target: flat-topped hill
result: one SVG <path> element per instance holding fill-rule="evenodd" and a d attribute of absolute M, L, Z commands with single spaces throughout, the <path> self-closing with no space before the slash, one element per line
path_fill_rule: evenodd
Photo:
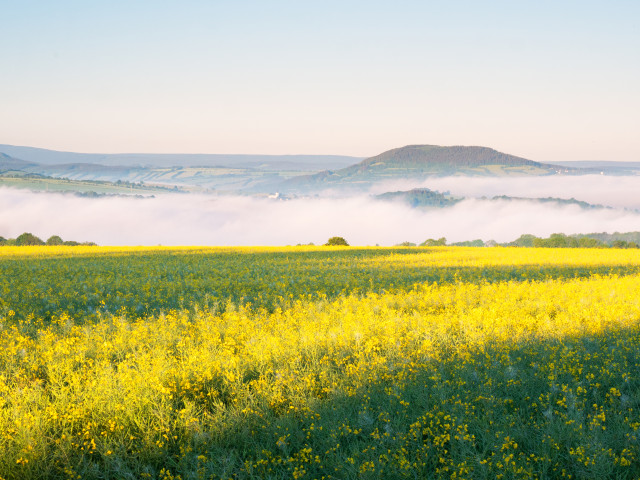
<path fill-rule="evenodd" d="M 586 169 L 574 168 L 542 163 L 511 155 L 487 147 L 473 146 L 411 145 L 387 151 L 348 167 L 333 171 L 326 171 L 311 175 L 302 176 L 288 180 L 289 186 L 312 187 L 335 186 L 340 185 L 365 186 L 375 182 L 386 180 L 425 178 L 431 176 L 460 175 L 473 176 L 513 176 L 536 175 L 573 174 L 589 173 Z"/>

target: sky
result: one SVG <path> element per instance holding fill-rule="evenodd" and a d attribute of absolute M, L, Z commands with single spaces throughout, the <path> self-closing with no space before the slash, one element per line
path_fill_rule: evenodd
<path fill-rule="evenodd" d="M 640 2 L 636 0 L 588 1 L 392 1 L 326 0 L 144 1 L 0 0 L 0 143 L 81 152 L 114 153 L 338 154 L 365 157 L 408 144 L 480 145 L 538 161 L 603 160 L 640 162 Z"/>

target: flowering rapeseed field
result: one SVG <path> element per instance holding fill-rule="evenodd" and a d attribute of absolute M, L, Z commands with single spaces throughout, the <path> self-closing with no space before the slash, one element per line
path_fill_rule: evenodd
<path fill-rule="evenodd" d="M 637 251 L 492 248 L 187 248 L 7 247 L 0 249 L 0 479 L 45 478 L 148 478 L 152 479 L 249 478 L 640 478 L 640 256 Z"/>

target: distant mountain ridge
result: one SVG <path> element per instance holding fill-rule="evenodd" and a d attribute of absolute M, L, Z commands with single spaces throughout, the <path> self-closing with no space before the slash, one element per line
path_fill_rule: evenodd
<path fill-rule="evenodd" d="M 342 168 L 360 160 L 362 157 L 357 157 L 334 155 L 263 155 L 241 154 L 157 154 L 135 153 L 108 154 L 67 152 L 31 147 L 0 144 L 0 152 L 21 160 L 42 165 L 95 164 L 106 166 L 150 167 L 220 167 L 253 168 L 269 167 L 283 169 L 299 169 L 307 171 Z"/>

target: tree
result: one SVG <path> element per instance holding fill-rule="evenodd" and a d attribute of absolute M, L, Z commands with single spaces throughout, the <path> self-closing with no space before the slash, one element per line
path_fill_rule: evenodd
<path fill-rule="evenodd" d="M 578 240 L 578 246 L 581 248 L 601 248 L 607 246 L 604 244 L 600 241 L 594 238 L 586 237 L 580 237 Z"/>
<path fill-rule="evenodd" d="M 342 237 L 335 236 L 330 238 L 329 238 L 325 246 L 349 246 L 348 242 Z"/>
<path fill-rule="evenodd" d="M 429 247 L 438 246 L 445 246 L 446 244 L 446 237 L 442 237 L 437 240 L 433 239 L 428 239 L 419 245 L 421 246 L 425 246 Z"/>
<path fill-rule="evenodd" d="M 628 248 L 628 244 L 626 241 L 622 240 L 614 240 L 612 244 L 612 247 L 615 248 Z"/>
<path fill-rule="evenodd" d="M 46 240 L 46 245 L 53 246 L 63 245 L 63 241 L 60 236 L 54 235 L 50 237 Z"/>
<path fill-rule="evenodd" d="M 532 247 L 534 246 L 534 242 L 537 237 L 531 234 L 523 234 L 517 239 L 513 242 L 514 245 L 520 247 Z"/>
<path fill-rule="evenodd" d="M 36 236 L 30 233 L 25 232 L 16 238 L 16 245 L 20 246 L 24 246 L 43 245 L 46 243 Z"/>

